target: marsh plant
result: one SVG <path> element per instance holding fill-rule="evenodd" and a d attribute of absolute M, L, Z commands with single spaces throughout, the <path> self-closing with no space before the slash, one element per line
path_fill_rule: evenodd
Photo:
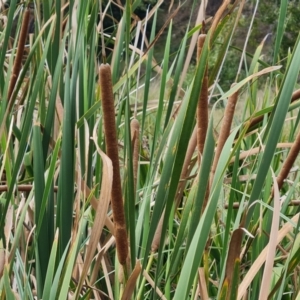
<path fill-rule="evenodd" d="M 183 3 L 174 3 L 162 28 L 156 28 L 158 10 L 164 0 L 159 0 L 146 10 L 142 20 L 135 13 L 141 1 L 31 1 L 10 0 L 9 6 L 1 5 L 0 62 L 0 299 L 296 299 L 300 297 L 299 272 L 300 251 L 299 218 L 299 159 L 300 141 L 299 88 L 300 48 L 299 37 L 286 57 L 281 57 L 288 0 L 281 0 L 271 62 L 264 60 L 264 40 L 258 41 L 254 53 L 246 51 L 259 0 L 253 2 L 253 11 L 243 47 L 237 49 L 234 43 L 246 0 L 224 1 L 213 18 L 205 17 L 205 0 L 191 8 L 196 11 L 196 19 L 187 20 L 187 29 L 176 52 L 171 54 L 174 27 L 173 17 L 181 11 Z M 237 70 L 229 88 L 223 91 L 220 75 L 224 67 Z M 166 38 L 161 61 L 156 59 L 156 43 L 164 31 Z M 232 64 L 224 63 L 233 46 L 238 57 Z M 236 117 L 236 108 L 241 100 L 243 108 Z M 121 13 L 118 19 L 113 14 L 116 5 Z M 219 124 L 214 117 L 221 112 L 223 116 Z M 212 52 L 215 64 L 209 64 Z M 193 78 L 187 82 L 185 78 L 188 73 Z"/>

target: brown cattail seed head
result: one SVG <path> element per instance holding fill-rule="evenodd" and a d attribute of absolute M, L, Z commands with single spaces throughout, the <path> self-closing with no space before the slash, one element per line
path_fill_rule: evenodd
<path fill-rule="evenodd" d="M 234 114 L 236 105 L 238 98 L 238 91 L 235 91 L 229 98 L 225 109 L 224 116 L 218 140 L 214 159 L 211 171 L 210 186 L 212 182 L 216 169 L 219 159 L 221 153 L 227 139 L 230 133 L 230 131 Z M 231 85 L 231 89 L 232 88 L 234 87 L 235 83 Z"/>
<path fill-rule="evenodd" d="M 125 265 L 128 254 L 128 242 L 126 228 L 125 218 L 122 195 L 118 149 L 115 117 L 114 102 L 113 90 L 110 66 L 102 64 L 100 67 L 100 79 L 101 93 L 103 112 L 104 128 L 106 143 L 106 150 L 108 157 L 112 160 L 113 170 L 113 183 L 112 187 L 111 200 L 113 215 L 115 230 L 116 245 L 119 262 L 123 265 Z"/>
<path fill-rule="evenodd" d="M 206 35 L 207 34 L 200 34 L 198 38 L 197 47 L 197 59 L 199 62 L 200 56 L 203 48 L 204 42 L 205 44 Z"/>
<path fill-rule="evenodd" d="M 197 146 L 199 153 L 198 157 L 198 161 L 200 162 L 200 158 L 203 153 L 206 136 L 208 124 L 208 74 L 207 67 L 206 65 L 205 73 L 202 81 L 202 85 L 200 93 L 199 100 L 197 108 Z M 201 34 L 198 38 L 197 56 L 198 62 L 199 63 L 202 50 L 206 38 L 206 34 Z"/>

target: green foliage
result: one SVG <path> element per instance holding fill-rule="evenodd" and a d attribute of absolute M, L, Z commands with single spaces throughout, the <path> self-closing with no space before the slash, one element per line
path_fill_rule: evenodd
<path fill-rule="evenodd" d="M 300 19 L 300 2 L 297 0 L 293 0 L 291 1 L 287 1 L 286 17 L 283 24 L 284 28 L 284 33 L 282 39 L 280 51 L 280 55 L 281 59 L 285 58 L 289 50 L 292 51 L 299 32 L 299 28 L 298 26 Z M 272 30 L 273 40 L 275 35 L 276 29 L 277 28 L 275 24 L 278 20 L 280 11 L 280 4 L 278 0 L 276 4 L 276 2 L 272 1 L 260 1 L 260 15 L 259 13 L 260 20 L 260 26 L 266 26 L 271 25 Z M 257 25 L 257 30 L 261 29 Z"/>
<path fill-rule="evenodd" d="M 201 26 L 193 28 L 189 23 L 178 50 L 172 54 L 172 43 L 176 25 L 170 19 L 162 53 L 157 54 L 156 25 L 158 12 L 150 9 L 148 17 L 138 24 L 132 13 L 143 3 L 127 1 L 122 8 L 120 18 L 113 19 L 114 4 L 106 1 L 107 9 L 96 0 L 67 2 L 68 8 L 63 9 L 61 1 L 45 0 L 43 15 L 34 9 L 35 30 L 30 37 L 22 24 L 26 4 L 21 4 L 15 39 L 10 37 L 17 1 L 12 0 L 7 15 L 7 20 L 0 33 L 0 98 L 0 299 L 67 299 L 194 299 L 198 298 L 227 299 L 258 299 L 260 295 L 293 300 L 300 292 L 298 279 L 299 249 L 299 223 L 298 204 L 300 175 L 298 171 L 299 133 L 299 93 L 298 89 L 300 45 L 299 37 L 290 44 L 292 50 L 286 58 L 286 29 L 294 32 L 297 17 L 295 3 L 282 1 L 280 5 L 280 24 L 273 39 L 281 58 L 286 60 L 285 68 L 279 66 L 276 51 L 268 57 L 264 56 L 266 41 L 253 42 L 250 35 L 259 25 L 245 22 L 237 8 L 207 28 L 207 36 L 197 64 L 190 64 L 187 53 L 193 53 L 192 36 L 197 37 Z M 113 171 L 110 158 L 106 156 L 106 140 L 103 133 L 103 82 L 99 83 L 99 66 L 102 61 L 111 66 L 115 112 L 111 111 L 112 121 L 115 115 L 123 197 L 130 256 L 126 264 L 120 265 L 115 244 L 117 237 L 110 203 Z M 207 65 L 209 92 L 217 100 L 211 109 L 203 154 L 198 153 L 196 113 Z M 221 106 L 238 93 L 238 109 L 232 122 L 226 115 L 221 126 L 216 116 L 224 114 Z M 141 124 L 138 135 L 131 130 L 130 125 L 133 118 Z M 219 137 L 220 126 L 232 127 L 229 135 Z M 286 169 L 285 181 L 281 185 L 276 178 Z M 223 144 L 219 159 L 215 161 L 215 148 Z M 145 23 L 152 24 L 151 34 L 146 36 Z M 114 29 L 103 28 L 105 21 L 109 19 Z M 145 48 L 141 49 L 141 40 L 148 38 Z M 233 232 L 239 232 L 237 240 L 232 242 Z M 156 62 L 157 55 L 163 58 L 161 66 Z M 138 165 L 134 162 L 136 148 L 138 152 Z M 25 47 L 19 42 L 25 33 Z M 32 1 L 39 8 L 40 1 Z"/>
<path fill-rule="evenodd" d="M 282 51 L 281 53 L 283 57 L 287 54 L 287 49 L 291 49 L 292 50 L 294 46 L 299 32 L 299 28 L 298 25 L 300 21 L 300 12 L 299 1 L 289 1 L 288 6 L 287 13 L 286 26 L 285 33 L 283 37 L 282 46 Z"/>

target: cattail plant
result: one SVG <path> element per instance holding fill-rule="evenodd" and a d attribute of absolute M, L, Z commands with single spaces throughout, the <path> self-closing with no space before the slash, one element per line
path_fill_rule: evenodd
<path fill-rule="evenodd" d="M 206 67 L 205 74 L 203 78 L 201 91 L 200 93 L 199 100 L 197 108 L 197 144 L 199 155 L 198 157 L 200 162 L 200 158 L 203 154 L 204 145 L 205 141 L 208 124 L 208 79 L 207 64 Z M 200 34 L 198 38 L 197 54 L 198 64 L 199 62 L 203 46 L 206 38 L 206 34 Z"/>
<path fill-rule="evenodd" d="M 22 25 L 19 38 L 17 51 L 13 67 L 8 93 L 8 100 L 9 102 L 11 97 L 19 75 L 21 68 L 23 55 L 24 53 L 25 44 L 28 34 L 30 19 L 30 9 L 26 9 L 24 13 L 22 24 Z M 11 105 L 11 103 L 9 103 L 9 108 Z"/>
<path fill-rule="evenodd" d="M 120 172 L 116 126 L 115 120 L 114 99 L 112 86 L 111 69 L 108 64 L 102 64 L 100 67 L 100 82 L 102 103 L 104 124 L 104 128 L 106 143 L 106 150 L 108 157 L 112 160 L 113 170 L 113 180 L 111 198 L 113 217 L 115 230 L 114 234 L 115 234 L 117 253 L 119 262 L 124 266 L 126 265 L 126 260 L 128 256 L 128 243 L 122 195 Z"/>
<path fill-rule="evenodd" d="M 205 73 L 202 84 L 202 88 L 200 92 L 199 100 L 197 108 L 197 125 L 191 136 L 180 178 L 184 180 L 178 185 L 176 197 L 175 201 L 177 206 L 182 196 L 184 188 L 185 183 L 185 179 L 188 174 L 189 168 L 193 154 L 197 145 L 198 150 L 199 154 L 198 157 L 198 161 L 200 161 L 200 157 L 202 156 L 203 152 L 206 135 L 208 124 L 208 82 L 207 65 L 206 68 Z M 152 244 L 151 248 L 152 252 L 157 251 L 160 241 L 163 223 L 165 212 L 163 212 L 157 227 Z M 200 34 L 198 40 L 197 57 L 199 63 L 202 49 L 206 38 L 206 34 Z"/>
<path fill-rule="evenodd" d="M 238 91 L 237 91 L 229 97 L 227 104 L 225 109 L 224 116 L 218 140 L 214 158 L 211 170 L 210 179 L 210 188 L 212 184 L 212 183 L 218 163 L 223 147 L 230 133 L 230 131 L 234 114 L 236 105 L 238 98 Z M 232 88 L 235 84 L 234 84 L 230 87 Z"/>

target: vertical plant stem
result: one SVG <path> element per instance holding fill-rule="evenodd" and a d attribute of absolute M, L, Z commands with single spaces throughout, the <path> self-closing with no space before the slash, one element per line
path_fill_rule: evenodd
<path fill-rule="evenodd" d="M 146 280 L 145 275 L 142 280 L 142 282 L 139 289 L 136 299 L 140 300 L 145 298 L 142 298 L 142 294 L 145 286 Z M 145 273 L 149 273 L 150 269 L 151 268 L 154 257 L 155 254 L 152 252 L 149 258 L 147 266 L 145 271 L 147 272 Z"/>
<path fill-rule="evenodd" d="M 100 69 L 100 81 L 102 104 L 103 110 L 104 128 L 106 143 L 106 150 L 108 157 L 112 160 L 113 170 L 113 180 L 111 198 L 113 216 L 115 231 L 115 235 L 117 252 L 119 263 L 126 267 L 126 260 L 128 256 L 128 243 L 126 227 L 121 184 L 118 148 L 116 128 L 114 104 L 114 99 L 112 86 L 111 67 L 107 64 L 101 64 Z"/>
<path fill-rule="evenodd" d="M 299 153 L 300 149 L 300 132 L 299 132 L 295 140 L 285 161 L 280 172 L 277 177 L 277 182 L 279 191 L 282 188 L 284 181 L 287 177 Z M 274 189 L 272 189 L 272 197 L 274 193 Z"/>
<path fill-rule="evenodd" d="M 139 144 L 140 146 L 139 139 L 139 134 L 140 126 L 139 121 L 135 118 L 133 119 L 132 120 L 130 125 L 131 129 L 131 134 L 132 148 L 133 154 L 132 152 L 133 160 L 133 166 L 134 186 L 134 190 L 136 193 L 137 183 L 138 168 L 139 158 Z"/>
<path fill-rule="evenodd" d="M 12 104 L 10 102 L 12 94 L 18 78 L 21 68 L 22 61 L 25 45 L 26 40 L 28 33 L 30 17 L 30 9 L 26 9 L 24 13 L 22 24 L 22 25 L 19 38 L 17 51 L 13 67 L 12 76 L 11 74 L 11 79 L 8 92 L 9 109 L 9 111 Z"/>
<path fill-rule="evenodd" d="M 165 209 L 162 214 L 156 229 L 153 240 L 151 245 L 151 249 L 152 253 L 155 253 L 159 247 L 161 238 L 163 224 L 165 213 Z"/>
<path fill-rule="evenodd" d="M 263 121 L 264 117 L 264 115 L 260 116 L 254 118 L 250 120 L 249 128 L 248 131 L 254 130 L 253 129 L 253 127 L 259 123 Z M 294 91 L 291 98 L 291 103 L 295 102 L 296 100 L 300 99 L 300 89 L 299 89 L 295 91 Z M 269 112 L 268 117 L 270 114 Z"/>

